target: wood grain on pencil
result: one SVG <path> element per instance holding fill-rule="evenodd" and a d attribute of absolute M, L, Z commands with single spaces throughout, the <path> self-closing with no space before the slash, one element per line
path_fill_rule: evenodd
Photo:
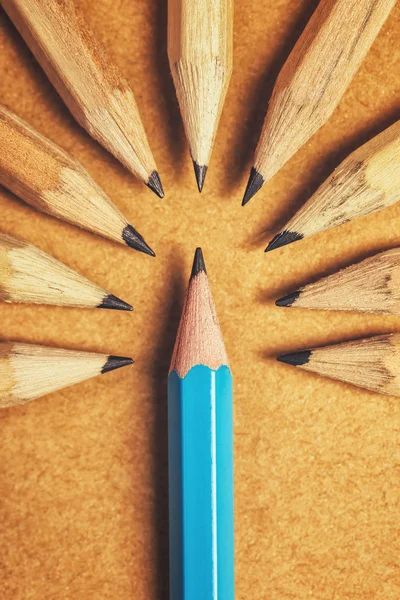
<path fill-rule="evenodd" d="M 182 379 L 194 365 L 204 365 L 216 371 L 220 366 L 229 364 L 209 284 L 202 253 L 199 247 L 196 253 L 186 298 L 178 331 L 170 367 L 170 372 L 175 371 Z"/>
<path fill-rule="evenodd" d="M 201 192 L 209 162 L 219 121 L 232 71 L 233 1 L 233 0 L 168 0 L 168 55 L 186 134 L 189 144 L 199 190 Z"/>
<path fill-rule="evenodd" d="M 243 204 L 247 203 L 251 198 L 308 140 L 328 119 L 335 109 L 397 0 L 321 0 L 318 6 L 282 69 L 275 84 L 244 198 Z"/>
<path fill-rule="evenodd" d="M 83 127 L 124 165 L 162 198 L 163 192 L 154 161 L 133 94 L 127 82 L 119 72 L 113 61 L 108 58 L 103 49 L 75 7 L 73 0 L 52 1 L 48 0 L 2 0 L 2 5 L 63 100 L 79 124 Z"/>
<path fill-rule="evenodd" d="M 140 235 L 130 224 L 77 160 L 54 143 L 43 136 L 5 107 L 0 105 L 0 183 L 22 199 L 37 209 L 120 243 L 125 243 L 131 247 L 151 255 L 155 254 Z"/>
<path fill-rule="evenodd" d="M 0 301 L 11 303 L 26 303 L 87 308 L 106 308 L 120 310 L 133 310 L 130 305 L 95 284 L 38 248 L 26 242 L 5 234 L 0 233 Z"/>
<path fill-rule="evenodd" d="M 0 409 L 24 403 L 47 394 L 107 372 L 133 363 L 132 359 L 125 357 L 61 349 L 15 342 L 0 342 Z"/>
<path fill-rule="evenodd" d="M 400 120 L 396 123 L 350 154 L 285 226 L 283 230 L 272 240 L 266 250 L 269 251 L 309 236 L 387 207 L 400 200 Z"/>
<path fill-rule="evenodd" d="M 400 314 L 400 247 L 379 254 L 349 267 L 309 285 L 304 286 L 295 292 L 277 300 L 276 305 L 281 306 L 292 306 L 302 308 L 326 310 L 357 311 L 363 312 L 396 314 Z"/>
<path fill-rule="evenodd" d="M 331 378 L 336 379 L 383 394 L 400 396 L 400 334 L 385 334 L 368 338 L 297 352 L 280 356 L 278 360 Z"/>

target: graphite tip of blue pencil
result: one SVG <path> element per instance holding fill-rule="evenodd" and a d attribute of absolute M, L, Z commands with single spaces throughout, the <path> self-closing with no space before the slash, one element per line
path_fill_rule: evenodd
<path fill-rule="evenodd" d="M 198 273 L 202 271 L 202 272 L 207 273 L 206 269 L 203 255 L 202 250 L 199 246 L 195 252 L 195 254 L 190 279 L 193 279 Z"/>

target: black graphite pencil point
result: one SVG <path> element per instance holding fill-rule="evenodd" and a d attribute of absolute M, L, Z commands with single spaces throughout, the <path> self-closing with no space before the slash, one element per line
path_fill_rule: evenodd
<path fill-rule="evenodd" d="M 312 354 L 312 350 L 303 351 L 282 355 L 277 357 L 277 360 L 284 363 L 295 366 L 300 366 L 308 363 L 310 358 Z"/>
<path fill-rule="evenodd" d="M 190 279 L 191 280 L 200 272 L 202 272 L 207 273 L 206 269 L 203 254 L 201 248 L 197 248 L 195 252 L 194 260 Z"/>
<path fill-rule="evenodd" d="M 253 167 L 252 167 L 247 185 L 244 196 L 242 202 L 242 206 L 246 205 L 250 200 L 260 189 L 264 183 L 264 179 L 260 173 Z"/>
<path fill-rule="evenodd" d="M 103 367 L 101 371 L 102 374 L 134 363 L 132 358 L 117 356 L 110 355 L 107 361 Z"/>
<path fill-rule="evenodd" d="M 160 198 L 164 198 L 164 193 L 161 181 L 158 173 L 155 169 L 151 174 L 146 185 Z"/>
<path fill-rule="evenodd" d="M 203 188 L 208 166 L 201 166 L 196 163 L 193 159 L 193 163 L 196 179 L 199 192 L 201 193 Z"/>
<path fill-rule="evenodd" d="M 127 225 L 124 229 L 122 233 L 122 238 L 128 246 L 132 248 L 154 257 L 155 253 L 145 241 L 142 235 L 134 229 L 131 225 Z"/>
<path fill-rule="evenodd" d="M 299 233 L 286 230 L 276 235 L 271 241 L 266 248 L 265 251 L 266 252 L 288 245 L 296 241 L 303 239 L 303 235 Z"/>
<path fill-rule="evenodd" d="M 102 301 L 96 308 L 109 309 L 127 311 L 132 311 L 133 307 L 129 304 L 120 299 L 112 294 L 109 294 L 104 297 Z"/>
<path fill-rule="evenodd" d="M 301 291 L 297 291 L 295 292 L 287 295 L 283 297 L 282 297 L 275 302 L 276 306 L 283 307 L 289 307 L 293 305 L 301 294 Z"/>

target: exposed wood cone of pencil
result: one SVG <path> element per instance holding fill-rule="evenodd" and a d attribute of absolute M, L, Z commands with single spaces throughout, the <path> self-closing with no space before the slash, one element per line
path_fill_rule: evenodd
<path fill-rule="evenodd" d="M 310 138 L 329 118 L 337 106 L 389 14 L 396 0 L 321 0 L 310 20 L 280 72 L 273 91 L 242 204 L 246 204 Z"/>
<path fill-rule="evenodd" d="M 355 219 L 385 208 L 400 200 L 400 120 L 390 127 L 350 154 L 328 178 L 268 245 L 265 251 L 270 251 Z"/>
<path fill-rule="evenodd" d="M 0 301 L 10 303 L 26 303 L 86 308 L 104 308 L 128 311 L 132 310 L 131 306 L 122 300 L 98 286 L 38 248 L 26 242 L 5 234 L 0 233 Z"/>
<path fill-rule="evenodd" d="M 233 0 L 168 0 L 168 55 L 186 135 L 189 145 L 199 191 L 202 191 L 221 114 L 232 71 L 233 15 Z"/>
<path fill-rule="evenodd" d="M 73 0 L 54 1 L 48 0 L 2 0 L 1 4 L 36 58 L 77 122 L 136 176 L 141 180 L 160 197 L 164 196 L 161 183 L 133 94 L 127 82 L 121 75 L 114 62 L 107 57 L 96 36 L 92 34 L 81 14 L 77 11 Z"/>
<path fill-rule="evenodd" d="M 283 297 L 276 301 L 277 306 L 293 307 L 324 310 L 354 311 L 376 313 L 400 314 L 400 247 L 379 254 L 322 279 L 314 283 L 305 286 L 294 292 Z"/>
<path fill-rule="evenodd" d="M 15 342 L 0 342 L 0 408 L 5 408 L 24 403 L 69 386 L 133 363 L 132 358 L 95 353 L 61 349 Z"/>
<path fill-rule="evenodd" d="M 342 381 L 382 394 L 400 396 L 400 334 L 387 334 L 318 348 L 295 352 L 279 356 L 277 360 L 321 375 Z"/>
<path fill-rule="evenodd" d="M 95 182 L 79 162 L 53 142 L 36 131 L 29 125 L 5 107 L 0 104 L 0 184 L 35 208 L 63 220 L 150 255 L 155 255 L 140 233 L 129 224 L 124 216 Z"/>

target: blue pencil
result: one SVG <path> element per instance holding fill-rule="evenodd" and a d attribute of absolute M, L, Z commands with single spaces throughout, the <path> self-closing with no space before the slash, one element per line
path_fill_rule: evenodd
<path fill-rule="evenodd" d="M 169 473 L 170 578 L 170 600 L 234 600 L 234 555 L 232 378 L 210 290 L 202 253 L 199 247 L 196 252 L 185 305 L 182 315 L 171 364 L 168 383 Z"/>

